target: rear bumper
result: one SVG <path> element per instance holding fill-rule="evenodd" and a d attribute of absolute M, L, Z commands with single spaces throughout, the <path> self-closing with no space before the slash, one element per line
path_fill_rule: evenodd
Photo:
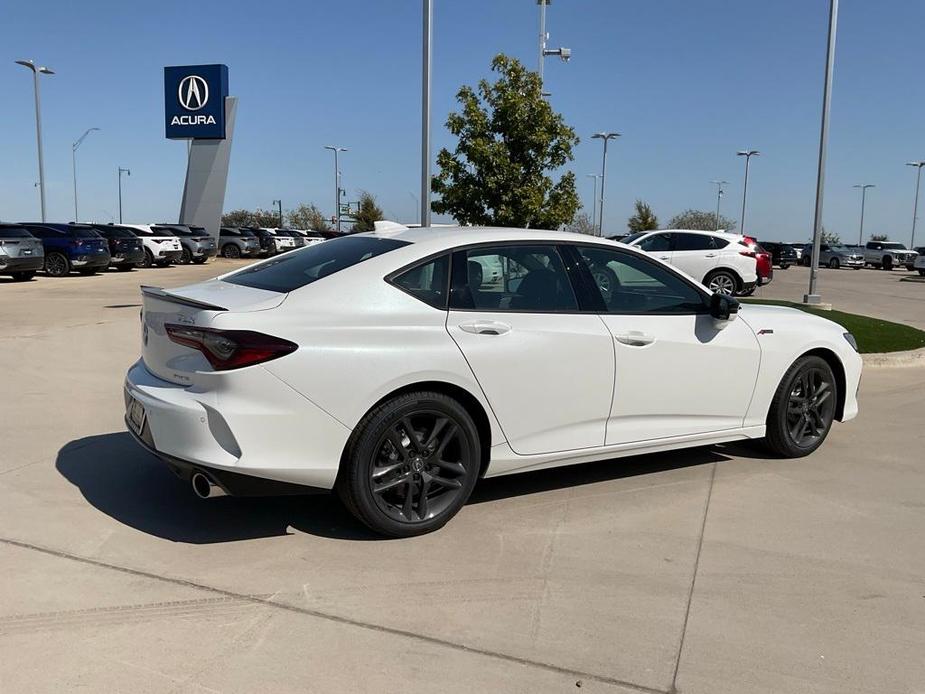
<path fill-rule="evenodd" d="M 757 281 L 757 286 L 764 286 L 772 282 L 773 278 L 773 269 L 771 269 L 767 275 L 763 276 L 759 275 Z"/>
<path fill-rule="evenodd" d="M 70 264 L 76 269 L 81 269 L 104 268 L 108 267 L 111 261 L 111 257 L 108 252 L 104 255 L 76 255 L 70 259 Z"/>
<path fill-rule="evenodd" d="M 144 249 L 138 249 L 140 250 L 125 252 L 117 252 L 111 256 L 110 264 L 117 265 L 124 265 L 140 263 L 144 261 Z"/>
<path fill-rule="evenodd" d="M 134 398 L 144 407 L 143 427 L 137 432 L 127 420 L 126 426 L 138 441 L 183 476 L 200 469 L 228 493 L 241 494 L 244 487 L 272 486 L 266 480 L 304 487 L 327 489 L 333 488 L 343 450 L 350 433 L 348 429 L 259 366 L 223 373 L 197 374 L 197 380 L 216 382 L 186 387 L 167 382 L 151 374 L 140 359 L 127 372 L 124 387 L 126 408 Z M 257 478 L 243 484 L 239 477 Z"/>
<path fill-rule="evenodd" d="M 43 269 L 44 263 L 44 255 L 37 256 L 15 257 L 4 256 L 0 257 L 0 274 L 15 272 L 35 271 Z"/>

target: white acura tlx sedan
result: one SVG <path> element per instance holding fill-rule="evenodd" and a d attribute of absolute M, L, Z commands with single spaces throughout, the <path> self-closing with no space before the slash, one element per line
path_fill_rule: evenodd
<path fill-rule="evenodd" d="M 199 496 L 304 493 L 310 488 L 336 489 L 348 508 L 367 526 L 387 536 L 411 536 L 440 528 L 464 505 L 479 478 L 671 449 L 762 437 L 779 456 L 804 457 L 822 444 L 833 422 L 855 418 L 861 362 L 853 336 L 836 323 L 791 308 L 739 304 L 730 297 L 714 293 L 655 257 L 619 243 L 570 233 L 483 228 L 406 229 L 402 227 L 334 239 L 267 260 L 205 282 L 171 290 L 143 287 L 142 358 L 129 369 L 125 383 L 126 425 L 135 438 L 190 484 Z"/>

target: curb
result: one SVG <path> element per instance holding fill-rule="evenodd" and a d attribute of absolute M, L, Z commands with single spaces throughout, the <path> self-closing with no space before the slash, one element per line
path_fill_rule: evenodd
<path fill-rule="evenodd" d="M 887 367 L 910 367 L 925 366 L 925 347 L 920 349 L 889 353 L 876 353 L 862 354 L 863 363 L 864 367 L 870 368 Z"/>

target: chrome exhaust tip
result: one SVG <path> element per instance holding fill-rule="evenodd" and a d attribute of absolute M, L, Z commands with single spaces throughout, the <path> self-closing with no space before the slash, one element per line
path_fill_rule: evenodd
<path fill-rule="evenodd" d="M 207 476 L 200 472 L 195 472 L 191 478 L 191 485 L 194 492 L 200 499 L 214 498 L 226 495 L 226 492 L 219 486 L 213 483 Z"/>

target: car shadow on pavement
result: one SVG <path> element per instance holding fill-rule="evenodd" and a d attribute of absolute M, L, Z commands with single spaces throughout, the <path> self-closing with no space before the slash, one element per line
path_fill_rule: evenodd
<path fill-rule="evenodd" d="M 181 543 L 206 544 L 281 536 L 297 531 L 328 538 L 361 541 L 382 539 L 365 528 L 348 513 L 333 494 L 252 498 L 222 497 L 202 501 L 194 495 L 188 484 L 175 477 L 162 462 L 139 446 L 128 433 L 116 432 L 86 437 L 70 442 L 57 453 L 56 468 L 64 477 L 78 488 L 88 502 L 101 512 L 126 525 L 154 536 Z M 477 504 L 533 494 L 725 461 L 734 455 L 751 458 L 771 457 L 753 446 L 738 444 L 689 449 L 582 464 L 486 479 L 479 482 L 468 503 Z"/>

